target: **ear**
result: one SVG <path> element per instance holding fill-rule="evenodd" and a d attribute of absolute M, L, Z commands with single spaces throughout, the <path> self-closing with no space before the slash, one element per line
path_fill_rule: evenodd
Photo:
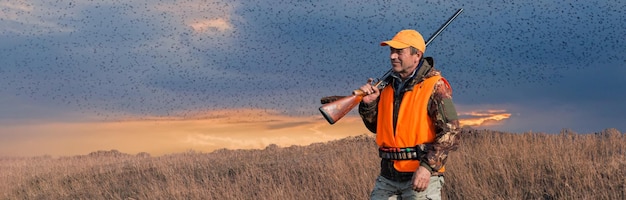
<path fill-rule="evenodd" d="M 416 56 L 416 60 L 415 58 L 414 63 L 419 63 L 423 55 L 423 53 L 419 51 L 415 54 Z"/>

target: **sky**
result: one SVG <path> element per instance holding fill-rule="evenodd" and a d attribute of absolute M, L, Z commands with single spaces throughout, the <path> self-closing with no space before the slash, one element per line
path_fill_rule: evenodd
<path fill-rule="evenodd" d="M 489 129 L 516 133 L 533 132 L 558 133 L 565 128 L 580 133 L 593 133 L 609 128 L 626 130 L 626 49 L 626 2 L 617 0 L 599 1 L 554 1 L 546 0 L 522 2 L 505 0 L 467 1 L 358 1 L 348 0 L 314 1 L 287 0 L 283 1 L 155 0 L 122 1 L 118 0 L 87 1 L 0 0 L 0 156 L 63 155 L 83 154 L 102 149 L 114 149 L 131 153 L 143 152 L 162 154 L 188 150 L 210 151 L 221 148 L 262 148 L 270 144 L 285 146 L 308 144 L 368 133 L 354 111 L 334 125 L 329 125 L 318 112 L 321 96 L 347 95 L 371 78 L 378 78 L 389 69 L 389 49 L 378 45 L 403 29 L 416 29 L 427 39 L 460 8 L 464 9 L 460 16 L 427 47 L 425 55 L 435 58 L 435 66 L 453 87 L 453 100 L 464 125 L 479 129 Z"/>

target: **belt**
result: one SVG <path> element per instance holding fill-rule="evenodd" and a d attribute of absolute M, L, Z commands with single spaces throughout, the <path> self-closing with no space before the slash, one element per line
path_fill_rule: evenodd
<path fill-rule="evenodd" d="M 415 147 L 402 148 L 384 147 L 379 147 L 379 157 L 384 159 L 399 160 L 415 160 L 419 159 L 420 154 L 421 150 L 419 148 Z"/>

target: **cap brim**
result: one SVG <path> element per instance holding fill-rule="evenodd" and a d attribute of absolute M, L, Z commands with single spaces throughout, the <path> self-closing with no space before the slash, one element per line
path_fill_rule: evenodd
<path fill-rule="evenodd" d="M 403 49 L 409 47 L 410 45 L 400 42 L 391 40 L 389 41 L 385 41 L 380 44 L 382 46 L 388 46 L 392 47 L 396 49 Z"/>

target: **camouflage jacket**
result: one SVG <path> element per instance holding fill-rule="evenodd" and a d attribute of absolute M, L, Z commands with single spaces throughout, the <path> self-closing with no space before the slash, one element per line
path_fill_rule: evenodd
<path fill-rule="evenodd" d="M 420 165 L 425 167 L 430 170 L 433 175 L 440 175 L 437 171 L 445 165 L 448 153 L 454 150 L 458 147 L 459 122 L 455 107 L 452 101 L 452 89 L 445 84 L 442 79 L 435 84 L 433 93 L 428 104 L 428 113 L 436 127 L 436 138 L 434 143 L 419 145 L 426 152 L 420 159 Z M 423 59 L 423 65 L 418 68 L 413 77 L 409 79 L 404 88 L 400 93 L 398 98 L 394 97 L 394 99 L 400 99 L 405 92 L 412 89 L 414 85 L 432 76 L 440 75 L 442 73 L 435 69 L 433 58 L 427 57 Z M 361 103 L 359 106 L 359 112 L 365 125 L 371 132 L 376 133 L 378 108 L 378 99 L 370 104 Z M 381 164 L 383 173 L 392 173 L 398 175 L 403 174 L 394 170 L 393 163 L 389 160 L 383 159 Z M 397 116 L 400 103 L 398 103 L 394 109 L 394 116 Z M 395 78 L 388 79 L 390 85 L 394 85 Z M 412 174 L 404 174 L 404 176 L 412 176 Z M 397 117 L 393 118 L 397 121 Z"/>

